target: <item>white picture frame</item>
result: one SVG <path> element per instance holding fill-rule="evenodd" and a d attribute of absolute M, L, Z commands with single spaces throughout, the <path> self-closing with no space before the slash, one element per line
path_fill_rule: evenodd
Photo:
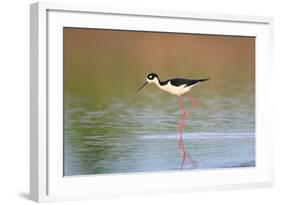
<path fill-rule="evenodd" d="M 273 135 L 271 127 L 272 113 L 262 109 L 270 106 L 268 95 L 270 88 L 270 75 L 273 70 L 272 62 L 273 28 L 273 19 L 269 17 L 248 16 L 178 11 L 166 11 L 114 8 L 98 8 L 93 5 L 60 3 L 53 3 L 40 2 L 31 5 L 30 20 L 30 94 L 30 117 L 31 121 L 30 134 L 30 198 L 36 202 L 47 201 L 136 195 L 196 191 L 214 190 L 273 186 Z M 63 165 L 62 140 L 62 97 L 63 93 L 62 84 L 62 30 L 64 26 L 75 27 L 157 31 L 166 32 L 183 32 L 207 34 L 256 36 L 256 166 L 252 168 L 243 168 L 193 171 L 185 172 L 172 172 L 125 174 L 104 175 L 94 176 L 63 177 L 62 169 Z M 178 183 L 184 181 L 188 183 Z"/>

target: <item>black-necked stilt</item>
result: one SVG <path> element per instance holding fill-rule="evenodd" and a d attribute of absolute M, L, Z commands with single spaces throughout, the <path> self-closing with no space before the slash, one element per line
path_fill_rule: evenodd
<path fill-rule="evenodd" d="M 192 101 L 192 105 L 187 113 L 181 96 L 188 93 L 192 87 L 196 85 L 201 82 L 203 82 L 208 80 L 210 79 L 203 79 L 193 80 L 180 78 L 170 79 L 165 81 L 161 81 L 156 73 L 150 73 L 147 77 L 145 82 L 136 92 L 140 91 L 143 87 L 149 83 L 153 83 L 160 89 L 173 95 L 177 95 L 179 97 L 179 101 L 181 108 L 183 112 L 183 118 L 179 121 L 178 128 L 180 133 L 179 146 L 179 150 L 183 155 L 183 159 L 181 165 L 181 169 L 183 169 L 183 167 L 185 160 L 189 159 L 191 161 L 192 165 L 196 167 L 197 166 L 195 162 L 191 158 L 188 154 L 184 147 L 183 141 L 182 138 L 182 133 L 184 126 L 185 120 L 188 119 L 188 118 L 190 114 L 198 104 L 196 100 L 189 94 L 187 96 L 188 100 Z"/>

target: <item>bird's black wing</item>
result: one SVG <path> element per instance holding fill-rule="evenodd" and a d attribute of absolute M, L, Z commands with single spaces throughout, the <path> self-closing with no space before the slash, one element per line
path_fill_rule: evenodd
<path fill-rule="evenodd" d="M 208 80 L 208 79 L 191 80 L 190 79 L 175 78 L 175 79 L 168 80 L 172 85 L 177 86 L 185 85 L 185 87 L 187 87 L 195 84 L 199 82 L 202 82 Z"/>

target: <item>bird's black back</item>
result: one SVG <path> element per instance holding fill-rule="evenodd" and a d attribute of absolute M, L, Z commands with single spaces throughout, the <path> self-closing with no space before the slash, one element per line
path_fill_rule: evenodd
<path fill-rule="evenodd" d="M 180 78 L 176 78 L 174 79 L 170 79 L 159 83 L 162 85 L 166 85 L 170 80 L 171 85 L 176 86 L 186 85 L 184 86 L 186 87 L 196 84 L 196 83 L 206 81 L 210 79 L 205 79 L 193 80 Z"/>

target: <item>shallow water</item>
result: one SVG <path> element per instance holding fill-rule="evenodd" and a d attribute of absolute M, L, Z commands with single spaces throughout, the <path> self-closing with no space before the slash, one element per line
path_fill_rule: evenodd
<path fill-rule="evenodd" d="M 181 116 L 181 111 L 176 97 L 166 95 L 159 91 L 152 94 L 146 91 L 131 98 L 115 98 L 110 102 L 96 104 L 95 98 L 86 98 L 65 96 L 64 151 L 64 175 L 80 175 L 116 173 L 162 171 L 177 170 L 181 168 L 182 157 L 178 149 L 179 134 L 177 130 L 178 122 Z M 185 125 L 183 138 L 185 146 L 189 154 L 197 164 L 196 169 L 203 169 L 237 167 L 255 166 L 255 132 L 254 113 L 249 99 L 228 97 L 208 98 L 202 95 L 199 100 L 200 104 L 192 113 L 190 118 Z M 192 165 L 187 161 L 183 169 L 195 169 Z M 185 98 L 187 109 L 190 104 Z"/>

